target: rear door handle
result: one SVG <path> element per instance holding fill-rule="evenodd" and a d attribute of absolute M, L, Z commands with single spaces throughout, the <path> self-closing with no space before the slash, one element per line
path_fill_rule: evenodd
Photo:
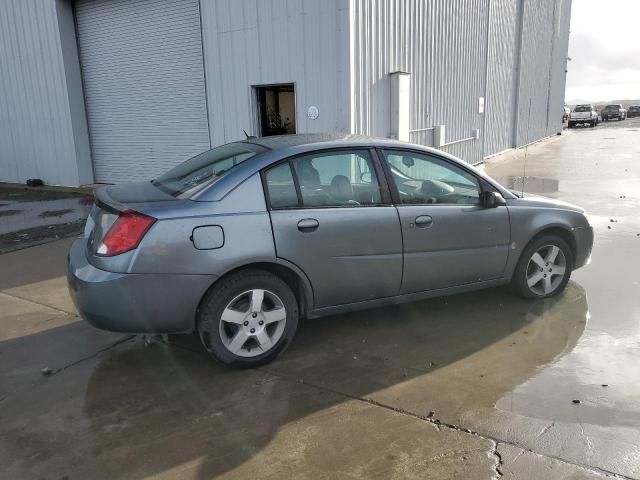
<path fill-rule="evenodd" d="M 416 227 L 421 228 L 425 228 L 429 227 L 433 224 L 433 220 L 431 216 L 427 215 L 422 215 L 417 217 L 416 217 L 414 221 Z"/>
<path fill-rule="evenodd" d="M 318 229 L 319 225 L 319 221 L 313 218 L 307 218 L 299 221 L 297 225 L 299 231 L 304 232 L 312 232 Z"/>

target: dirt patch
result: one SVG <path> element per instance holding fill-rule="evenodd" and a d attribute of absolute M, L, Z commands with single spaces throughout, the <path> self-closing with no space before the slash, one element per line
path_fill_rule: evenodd
<path fill-rule="evenodd" d="M 25 202 L 30 201 L 45 201 L 69 198 L 76 198 L 81 197 L 88 198 L 91 203 L 93 197 L 90 193 L 62 190 L 42 189 L 27 187 L 23 187 L 9 186 L 0 184 L 0 201 L 21 201 Z"/>
<path fill-rule="evenodd" d="M 72 209 L 63 209 L 59 210 L 45 211 L 38 215 L 42 218 L 57 217 L 61 217 L 66 214 L 75 211 Z"/>
<path fill-rule="evenodd" d="M 78 190 L 68 189 L 64 187 L 30 187 L 13 184 L 0 184 L 0 206 L 7 206 L 6 210 L 0 212 L 0 217 L 7 217 L 11 220 L 0 225 L 0 244 L 0 254 L 25 248 L 62 238 L 79 235 L 83 230 L 90 207 L 94 200 L 90 189 Z M 19 213 L 24 213 L 19 218 L 14 216 Z"/>
<path fill-rule="evenodd" d="M 63 224 L 31 228 L 0 235 L 0 254 L 25 248 L 63 238 L 79 235 L 83 230 L 85 223 L 85 219 Z"/>
<path fill-rule="evenodd" d="M 0 211 L 0 217 L 3 217 L 15 215 L 23 211 L 21 210 L 7 210 L 3 211 Z M 1 204 L 0 206 L 2 206 Z"/>

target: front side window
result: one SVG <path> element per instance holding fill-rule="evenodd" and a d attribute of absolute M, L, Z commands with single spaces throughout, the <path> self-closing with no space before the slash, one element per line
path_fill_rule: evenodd
<path fill-rule="evenodd" d="M 369 152 L 365 150 L 336 151 L 311 154 L 296 158 L 291 161 L 299 184 L 303 207 L 341 207 L 375 205 L 381 203 L 381 194 L 379 184 Z"/>
<path fill-rule="evenodd" d="M 388 164 L 402 204 L 453 204 L 476 205 L 480 204 L 480 191 L 477 179 L 472 175 L 460 168 L 434 156 L 414 152 L 392 151 L 384 151 L 385 160 Z"/>

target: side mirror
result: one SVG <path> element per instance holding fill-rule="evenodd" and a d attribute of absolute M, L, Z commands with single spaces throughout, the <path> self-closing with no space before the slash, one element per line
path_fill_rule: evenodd
<path fill-rule="evenodd" d="M 486 191 L 481 193 L 481 204 L 483 208 L 495 208 L 501 205 L 506 205 L 506 202 L 503 197 L 499 193 L 491 191 Z"/>

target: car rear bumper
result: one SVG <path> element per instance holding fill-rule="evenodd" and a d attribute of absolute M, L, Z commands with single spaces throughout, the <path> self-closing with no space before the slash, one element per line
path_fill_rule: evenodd
<path fill-rule="evenodd" d="M 70 251 L 67 277 L 70 294 L 79 313 L 87 322 L 98 328 L 111 331 L 134 333 L 178 333 L 194 331 L 195 326 L 195 316 L 200 299 L 217 277 L 213 275 L 150 274 L 134 274 L 109 272 L 96 268 L 88 262 L 86 254 L 86 239 L 78 239 L 73 244 Z"/>
<path fill-rule="evenodd" d="M 589 226 L 584 228 L 574 228 L 573 233 L 576 243 L 576 256 L 574 260 L 574 268 L 579 268 L 587 264 L 591 256 L 594 238 L 593 228 Z"/>

